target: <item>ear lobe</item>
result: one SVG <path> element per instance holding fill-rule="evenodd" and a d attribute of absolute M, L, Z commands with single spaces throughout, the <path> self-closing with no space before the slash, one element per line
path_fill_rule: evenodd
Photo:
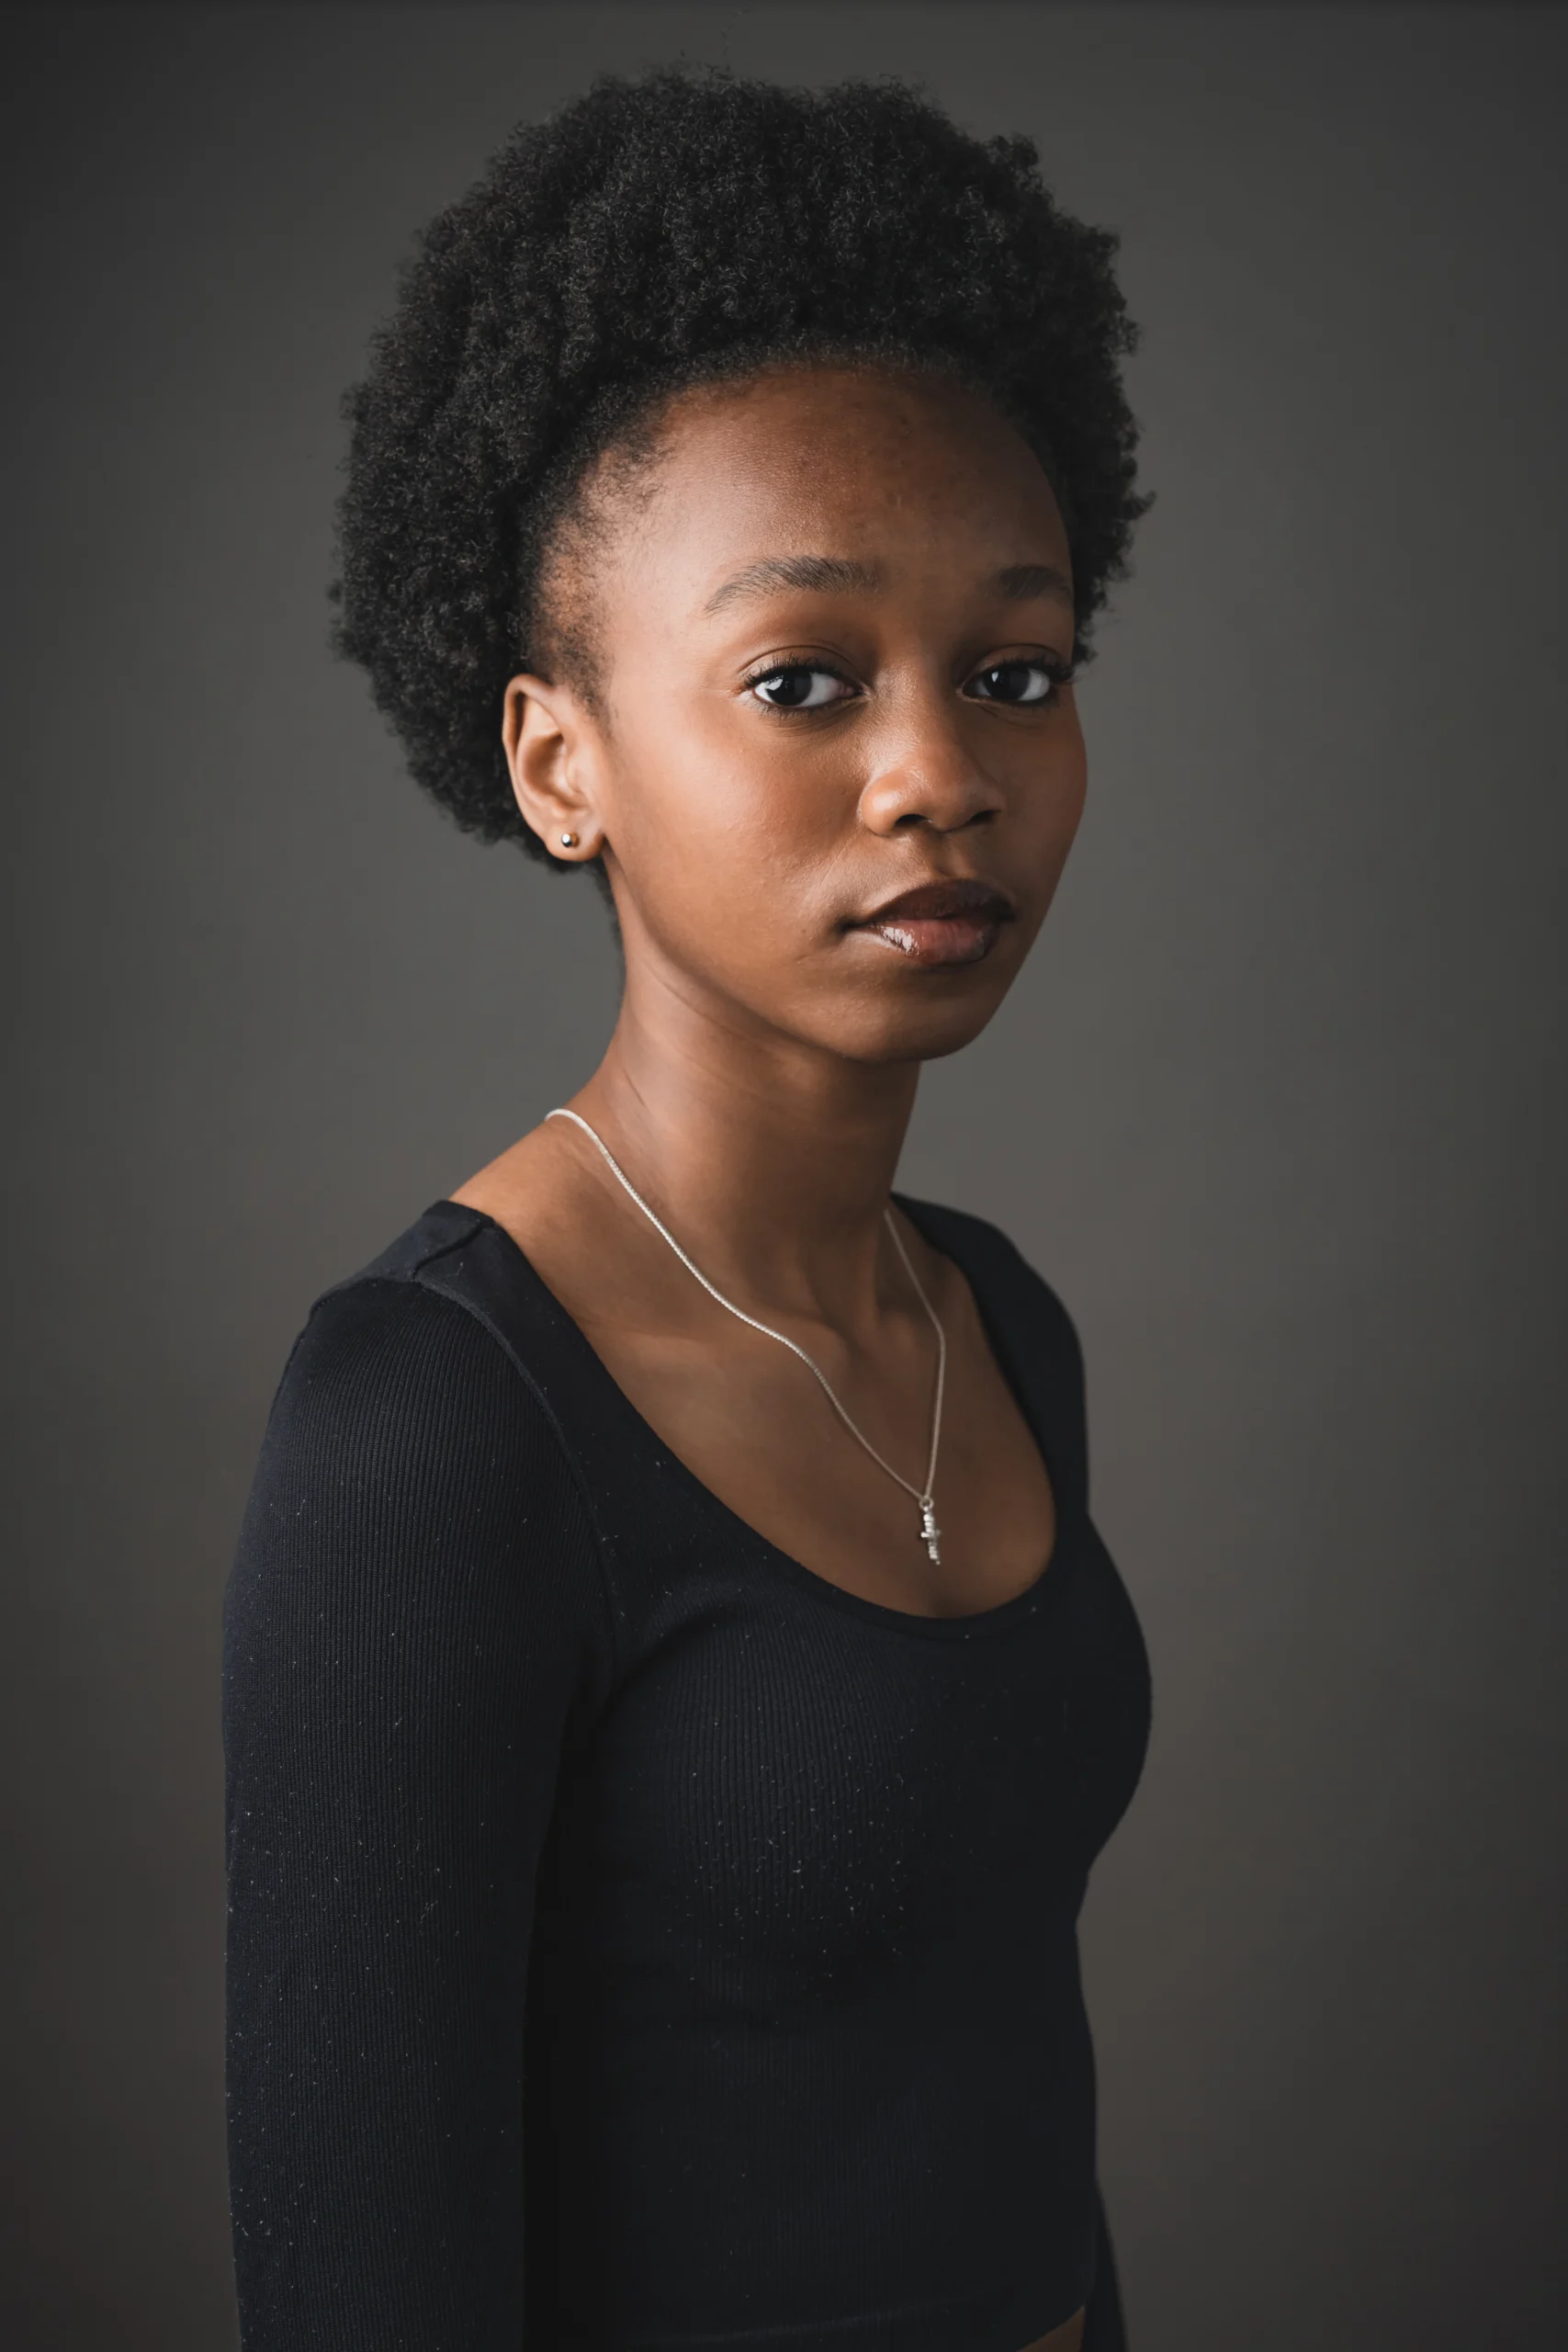
<path fill-rule="evenodd" d="M 598 855 L 604 833 L 585 787 L 591 763 L 582 715 L 569 689 L 523 673 L 509 682 L 504 700 L 502 733 L 514 795 L 525 822 L 559 863 L 582 863 Z"/>

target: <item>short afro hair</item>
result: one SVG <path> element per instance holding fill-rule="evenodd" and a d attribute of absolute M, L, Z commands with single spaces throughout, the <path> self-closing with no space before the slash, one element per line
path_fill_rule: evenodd
<path fill-rule="evenodd" d="M 1135 434 L 1118 365 L 1137 341 L 1111 267 L 1119 240 L 1063 212 L 1040 179 L 1036 147 L 1023 137 L 975 140 L 903 84 L 848 82 L 814 93 L 706 71 L 662 70 L 633 81 L 608 75 L 546 123 L 519 127 L 470 192 L 434 220 L 405 272 L 397 311 L 374 339 L 367 375 L 344 398 L 351 434 L 340 520 L 337 651 L 364 666 L 414 776 L 466 830 L 550 855 L 518 811 L 499 733 L 507 680 L 548 655 L 549 631 L 537 586 L 552 537 L 589 466 L 682 387 L 779 363 L 862 359 L 954 371 L 993 399 L 1037 453 L 1055 490 L 1073 555 L 1079 660 L 1111 581 L 1124 576 L 1133 526 L 1150 502 L 1134 492 Z"/>

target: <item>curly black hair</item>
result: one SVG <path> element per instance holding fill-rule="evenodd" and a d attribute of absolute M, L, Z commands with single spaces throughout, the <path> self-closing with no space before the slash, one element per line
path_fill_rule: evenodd
<path fill-rule="evenodd" d="M 1118 368 L 1137 340 L 1111 267 L 1119 239 L 1062 212 L 1040 179 L 1036 147 L 1024 137 L 975 140 L 903 84 L 849 82 L 815 93 L 703 71 L 662 70 L 634 81 L 608 75 L 548 121 L 517 130 L 471 191 L 435 218 L 405 271 L 398 310 L 374 339 L 368 373 L 344 398 L 351 435 L 340 514 L 337 650 L 367 670 L 376 702 L 400 736 L 412 775 L 468 831 L 550 855 L 519 814 L 499 735 L 505 683 L 525 666 L 549 675 L 550 618 L 539 592 L 543 563 L 588 467 L 684 386 L 781 361 L 861 357 L 956 371 L 1010 415 L 1041 458 L 1057 495 L 1073 555 L 1079 660 L 1110 582 L 1124 575 L 1133 525 L 1151 502 L 1134 492 L 1135 432 Z"/>

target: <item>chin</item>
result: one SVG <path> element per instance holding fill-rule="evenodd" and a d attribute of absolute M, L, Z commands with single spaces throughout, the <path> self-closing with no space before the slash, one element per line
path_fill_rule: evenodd
<path fill-rule="evenodd" d="M 972 967 L 964 981 L 944 974 L 924 997 L 912 990 L 899 990 L 899 1001 L 856 1007 L 856 1017 L 832 1024 L 826 1041 L 847 1058 L 870 1064 L 906 1063 L 941 1058 L 961 1051 L 984 1032 L 1007 993 L 1007 979 L 1000 975 L 987 975 L 987 985 L 979 985 L 979 971 Z"/>

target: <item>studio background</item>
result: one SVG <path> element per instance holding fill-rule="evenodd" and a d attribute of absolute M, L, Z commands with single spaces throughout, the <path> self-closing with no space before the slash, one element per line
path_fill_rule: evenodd
<path fill-rule="evenodd" d="M 582 1081 L 609 1032 L 616 967 L 592 890 L 459 836 L 410 785 L 358 680 L 326 650 L 338 409 L 416 227 L 468 185 L 515 119 L 554 107 L 599 69 L 709 57 L 789 81 L 892 71 L 920 77 L 969 129 L 1031 131 L 1063 201 L 1123 234 L 1122 278 L 1145 342 L 1129 374 L 1156 503 L 1081 696 L 1092 762 L 1089 814 L 1041 946 L 992 1031 L 927 1077 L 900 1182 L 998 1219 L 1066 1296 L 1087 1345 L 1096 1512 L 1145 1621 L 1156 1695 L 1147 1775 L 1091 1886 L 1083 1950 L 1100 2064 L 1101 2166 L 1136 2352 L 1457 2352 L 1568 2340 L 1563 2219 L 1563 1263 L 1564 94 L 1568 21 L 1556 8 L 895 5 L 606 7 L 579 5 L 7 9 L 6 690 L 10 1568 L 6 1578 L 7 2342 L 28 2352 L 220 2352 L 231 2342 L 221 2108 L 220 1595 L 273 1385 L 310 1301 Z"/>

